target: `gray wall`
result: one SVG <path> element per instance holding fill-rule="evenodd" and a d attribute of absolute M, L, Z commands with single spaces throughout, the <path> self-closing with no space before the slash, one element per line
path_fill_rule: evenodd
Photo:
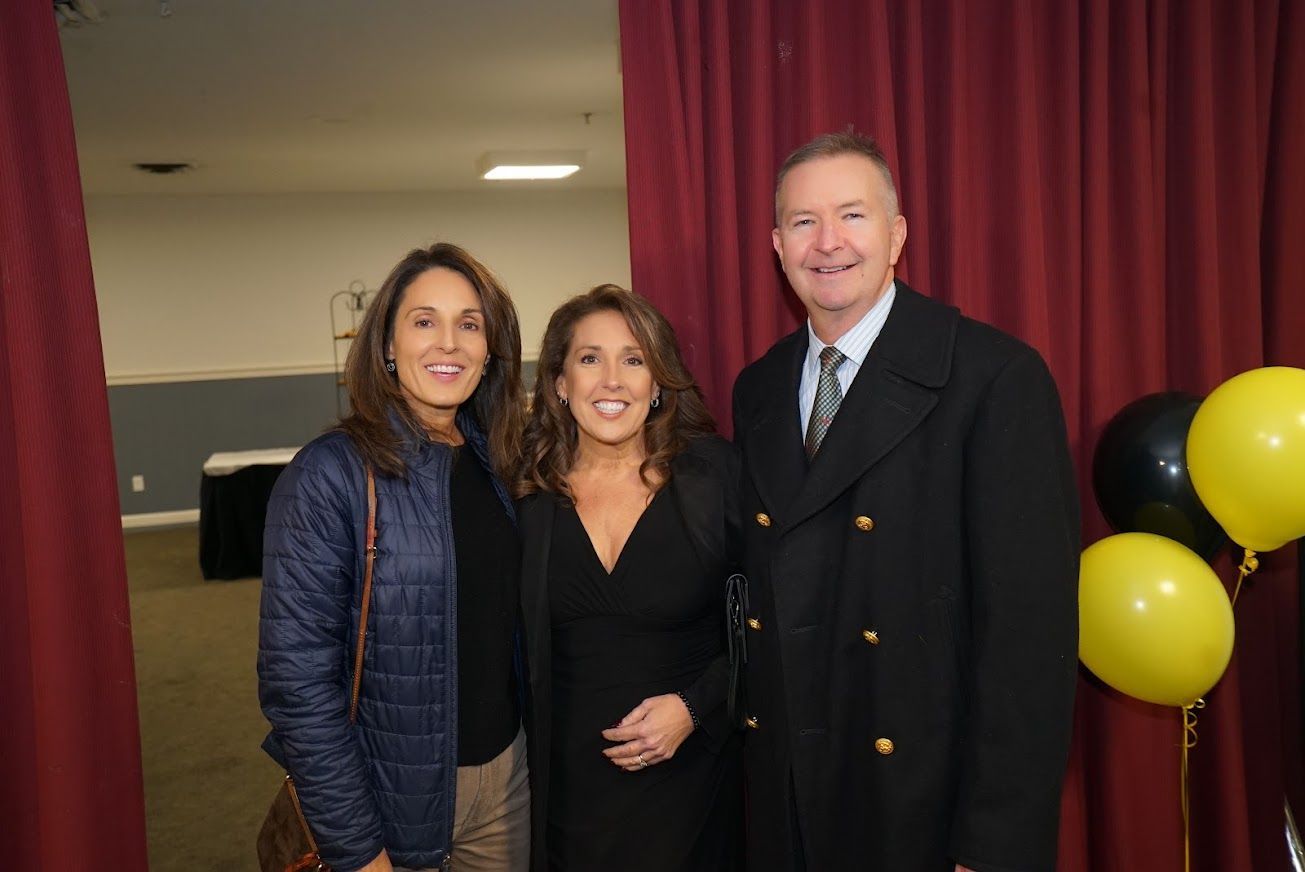
<path fill-rule="evenodd" d="M 213 452 L 300 446 L 313 438 L 336 421 L 336 376 L 332 373 L 310 375 L 109 386 L 108 390 L 121 508 L 123 515 L 197 509 L 203 463 Z M 146 491 L 132 493 L 131 476 L 144 475 Z M 523 364 L 525 384 L 533 387 L 534 363 Z"/>
<path fill-rule="evenodd" d="M 193 509 L 199 506 L 199 488 L 203 463 L 213 452 L 298 446 L 308 442 L 336 420 L 335 374 L 327 373 L 313 375 L 112 386 L 108 388 L 122 514 L 132 514 Z M 131 476 L 144 475 L 146 490 L 140 494 L 131 492 Z"/>

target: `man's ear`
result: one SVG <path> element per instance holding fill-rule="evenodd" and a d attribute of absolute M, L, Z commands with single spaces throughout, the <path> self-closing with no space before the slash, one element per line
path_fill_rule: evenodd
<path fill-rule="evenodd" d="M 890 265 L 896 266 L 907 237 L 907 222 L 903 215 L 899 214 L 894 217 L 890 231 Z"/>

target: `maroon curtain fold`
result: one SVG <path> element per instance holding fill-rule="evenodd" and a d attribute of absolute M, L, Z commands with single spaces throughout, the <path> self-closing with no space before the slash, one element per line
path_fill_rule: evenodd
<path fill-rule="evenodd" d="M 0 731 L 0 807 L 6 868 L 59 871 L 80 869 L 143 870 L 147 867 L 137 708 L 123 550 L 101 347 L 70 109 L 57 33 L 49 2 L 18 0 L 0 5 L 0 566 L 0 678 L 4 727 Z"/>
<path fill-rule="evenodd" d="M 716 415 L 728 428 L 730 387 L 737 372 L 802 320 L 771 250 L 774 172 L 786 153 L 816 134 L 852 126 L 877 137 L 894 167 L 909 231 L 901 273 L 914 287 L 1021 337 L 1043 351 L 1060 386 L 1079 473 L 1088 543 L 1109 532 L 1090 495 L 1090 456 L 1103 424 L 1128 401 L 1163 388 L 1203 393 L 1240 371 L 1268 364 L 1305 365 L 1305 158 L 1305 4 L 1292 2 L 1082 0 L 1054 4 L 1022 0 L 814 0 L 798 4 L 782 0 L 620 0 L 633 284 L 669 315 Z M 1237 608 L 1238 636 L 1233 664 L 1201 714 L 1192 770 L 1193 869 L 1287 870 L 1282 798 L 1303 818 L 1298 585 L 1294 546 L 1268 556 Z M 1080 683 L 1073 751 L 1063 799 L 1061 870 L 1181 870 L 1179 711 L 1130 701 L 1085 676 Z M 1228 581 L 1234 573 L 1226 557 L 1215 568 Z"/>

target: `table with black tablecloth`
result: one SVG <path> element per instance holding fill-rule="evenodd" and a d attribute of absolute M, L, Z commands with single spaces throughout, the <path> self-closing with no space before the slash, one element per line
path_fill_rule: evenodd
<path fill-rule="evenodd" d="M 263 531 L 268 501 L 275 481 L 299 449 L 293 448 L 214 453 L 204 464 L 200 493 L 199 557 L 204 579 L 232 579 L 261 576 Z"/>

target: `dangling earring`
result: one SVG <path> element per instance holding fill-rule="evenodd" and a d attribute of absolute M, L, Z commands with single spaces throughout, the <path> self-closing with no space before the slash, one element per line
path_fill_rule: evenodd
<path fill-rule="evenodd" d="M 650 405 L 651 408 L 658 408 L 661 404 L 661 400 L 660 393 L 652 398 Z"/>
<path fill-rule="evenodd" d="M 558 400 L 560 404 L 564 407 L 569 406 L 569 401 L 567 397 L 558 394 Z"/>
<path fill-rule="evenodd" d="M 491 363 L 493 359 L 492 355 L 487 354 L 483 366 L 486 367 Z"/>
<path fill-rule="evenodd" d="M 385 367 L 388 372 L 393 373 L 396 371 L 396 364 L 395 359 L 387 359 L 385 363 Z"/>

